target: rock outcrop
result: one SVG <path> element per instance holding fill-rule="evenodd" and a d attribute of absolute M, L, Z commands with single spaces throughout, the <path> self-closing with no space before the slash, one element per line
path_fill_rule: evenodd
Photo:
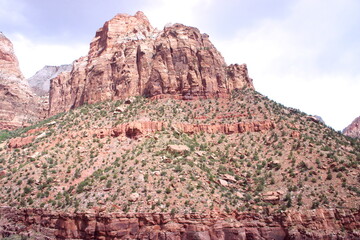
<path fill-rule="evenodd" d="M 5 37 L 1 32 L 0 35 L 0 129 L 12 129 L 26 125 L 36 121 L 44 115 L 45 111 L 40 104 L 40 99 L 35 96 L 20 71 L 18 61 L 14 53 L 13 46 L 10 40 Z"/>
<path fill-rule="evenodd" d="M 117 137 L 126 137 L 131 139 L 135 139 L 164 130 L 175 130 L 173 131 L 189 134 L 194 134 L 202 132 L 206 133 L 223 134 L 230 134 L 250 132 L 256 132 L 267 131 L 277 128 L 274 122 L 268 120 L 266 121 L 262 121 L 244 122 L 232 124 L 218 124 L 214 125 L 206 124 L 198 124 L 176 123 L 170 125 L 164 122 L 156 121 L 144 121 L 132 122 L 120 124 L 112 128 L 102 128 L 93 130 L 92 134 L 100 138 L 110 137 L 108 136 Z M 36 133 L 45 131 L 48 128 L 44 127 L 44 128 L 34 129 L 27 131 L 28 136 L 9 139 L 8 148 L 21 148 L 31 143 L 42 134 L 35 136 Z M 80 133 L 73 133 L 71 137 L 79 136 Z"/>
<path fill-rule="evenodd" d="M 173 123 L 170 125 L 164 122 L 156 121 L 144 121 L 132 122 L 120 124 L 112 128 L 97 129 L 94 134 L 101 138 L 108 136 L 116 137 L 123 136 L 134 139 L 163 130 L 170 129 L 174 130 L 178 132 L 189 134 L 193 134 L 202 132 L 206 133 L 223 134 L 231 134 L 249 132 L 258 132 L 271 130 L 276 128 L 275 123 L 269 120 L 265 121 L 242 122 L 231 124 L 216 124 L 212 125 L 208 124 L 199 124 L 177 123 Z"/>
<path fill-rule="evenodd" d="M 343 130 L 343 134 L 350 137 L 356 138 L 360 138 L 360 117 L 357 117 L 350 125 Z"/>
<path fill-rule="evenodd" d="M 14 138 L 10 139 L 9 142 L 8 147 L 11 148 L 20 148 L 29 144 L 32 143 L 35 138 L 35 136 L 29 136 L 25 137 L 21 138 L 22 137 Z"/>
<path fill-rule="evenodd" d="M 131 16 L 124 14 L 117 15 L 96 32 L 95 37 L 91 43 L 88 56 L 81 58 L 74 63 L 72 73 L 61 74 L 51 81 L 49 114 L 51 115 L 77 107 L 85 103 L 92 103 L 112 99 L 117 99 L 140 95 L 150 97 L 164 95 L 169 95 L 185 99 L 227 96 L 233 89 L 244 88 L 253 88 L 252 79 L 249 78 L 246 65 L 233 65 L 227 66 L 223 58 L 210 41 L 208 35 L 200 33 L 198 29 L 180 24 L 165 27 L 161 32 L 151 26 L 148 20 L 142 12 L 137 12 L 135 16 Z"/>
<path fill-rule="evenodd" d="M 41 69 L 41 70 L 37 71 L 35 75 L 27 79 L 28 82 L 34 93 L 38 95 L 39 96 L 45 96 L 49 94 L 50 88 L 50 80 L 58 76 L 60 73 L 65 72 L 69 72 L 73 69 L 71 64 L 66 64 L 68 65 L 54 66 L 46 66 Z"/>
<path fill-rule="evenodd" d="M 262 214 L 251 212 L 235 212 L 231 214 L 223 214 L 215 212 L 211 214 L 205 214 L 191 213 L 187 214 L 151 213 L 104 213 L 100 212 L 72 213 L 51 212 L 41 209 L 17 209 L 3 206 L 0 210 L 0 236 L 7 237 L 16 234 L 33 237 L 33 236 L 42 237 L 39 239 L 198 239 L 202 240 L 219 239 L 316 239 L 358 239 L 360 236 L 358 232 L 360 216 L 359 212 L 353 212 L 346 210 L 317 209 L 303 212 L 289 211 L 282 214 Z"/>

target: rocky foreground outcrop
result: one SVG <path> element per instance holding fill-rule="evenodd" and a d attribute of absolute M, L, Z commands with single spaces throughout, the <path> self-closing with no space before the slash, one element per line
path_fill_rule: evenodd
<path fill-rule="evenodd" d="M 32 92 L 28 84 L 20 71 L 18 61 L 14 53 L 13 46 L 11 42 L 4 34 L 0 33 L 0 129 L 13 129 L 19 127 L 28 125 L 32 122 L 36 121 L 43 117 L 46 111 L 41 104 L 41 100 Z"/>
<path fill-rule="evenodd" d="M 33 91 L 33 92 L 39 96 L 46 96 L 49 94 L 50 88 L 50 80 L 58 76 L 60 73 L 65 72 L 69 72 L 73 69 L 71 64 L 65 64 L 67 65 L 53 66 L 46 66 L 41 69 L 41 70 L 37 71 L 35 75 L 27 79 L 27 80 Z"/>
<path fill-rule="evenodd" d="M 319 209 L 300 212 L 292 211 L 272 214 L 248 212 L 236 212 L 229 214 L 222 214 L 218 213 L 204 214 L 195 213 L 185 214 L 153 213 L 102 213 L 101 211 L 81 213 L 71 213 L 53 212 L 40 209 L 16 209 L 3 206 L 0 210 L 0 236 L 5 237 L 15 234 L 22 234 L 39 239 L 197 239 L 201 240 L 220 239 L 295 239 L 359 239 L 360 216 L 359 212 L 352 212 L 348 210 Z"/>
<path fill-rule="evenodd" d="M 50 115 L 51 115 L 77 107 L 85 103 L 92 103 L 112 99 L 117 99 L 140 95 L 150 97 L 162 95 L 176 96 L 185 99 L 227 96 L 233 89 L 253 88 L 252 79 L 249 78 L 246 65 L 233 65 L 227 66 L 223 58 L 210 41 L 208 35 L 200 33 L 198 29 L 180 24 L 165 27 L 161 32 L 151 26 L 145 15 L 141 12 L 137 12 L 135 16 L 124 14 L 117 15 L 96 32 L 95 38 L 91 42 L 88 56 L 81 58 L 74 62 L 73 69 L 70 74 L 61 74 L 51 81 L 50 96 Z"/>
<path fill-rule="evenodd" d="M 343 134 L 350 137 L 356 138 L 360 138 L 360 117 L 357 117 L 350 125 L 343 130 Z"/>

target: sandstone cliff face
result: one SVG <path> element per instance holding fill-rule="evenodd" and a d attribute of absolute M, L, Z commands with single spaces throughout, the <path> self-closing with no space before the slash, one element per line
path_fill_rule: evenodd
<path fill-rule="evenodd" d="M 50 80 L 53 78 L 57 77 L 60 73 L 65 72 L 69 72 L 73 69 L 71 64 L 66 64 L 68 65 L 54 66 L 46 66 L 44 67 L 40 70 L 33 76 L 27 79 L 27 80 L 33 91 L 33 92 L 39 96 L 45 96 L 49 94 L 50 86 Z"/>
<path fill-rule="evenodd" d="M 120 124 L 115 127 L 111 129 L 101 129 L 97 135 L 101 136 L 101 132 L 105 135 L 103 136 L 110 135 L 114 136 L 125 135 L 131 138 L 135 138 L 141 135 L 145 134 L 154 133 L 163 129 L 173 129 L 179 132 L 184 133 L 191 134 L 203 132 L 208 133 L 225 134 L 229 134 L 249 132 L 254 132 L 267 131 L 275 128 L 275 123 L 270 121 L 243 122 L 239 123 L 231 124 L 218 124 L 214 125 L 206 124 L 194 124 L 178 123 L 174 123 L 170 126 L 163 122 L 154 122 L 146 121 L 148 122 L 141 121 L 139 122 L 135 122 Z"/>
<path fill-rule="evenodd" d="M 0 32 L 0 129 L 11 129 L 26 125 L 37 120 L 41 117 L 41 112 L 45 112 L 39 104 L 40 100 L 33 94 L 29 86 L 25 80 L 19 68 L 18 61 L 14 53 L 13 46 L 9 39 L 8 39 Z"/>
<path fill-rule="evenodd" d="M 360 138 L 360 117 L 357 117 L 350 125 L 343 130 L 343 134 L 350 137 L 356 138 Z"/>
<path fill-rule="evenodd" d="M 207 34 L 201 34 L 198 29 L 178 24 L 166 27 L 161 31 L 154 29 L 141 11 L 134 16 L 120 14 L 104 24 L 96 33 L 95 37 L 91 43 L 88 56 L 80 59 L 76 62 L 70 75 L 61 75 L 52 80 L 50 92 L 50 115 L 79 106 L 85 103 L 92 103 L 112 99 L 117 99 L 139 95 L 150 97 L 162 95 L 168 95 L 185 99 L 215 97 L 225 96 L 234 89 L 247 87 L 253 88 L 252 79 L 249 78 L 246 65 L 233 65 L 227 66 L 223 58 L 210 41 Z M 62 100 L 57 97 L 63 95 Z"/>
<path fill-rule="evenodd" d="M 293 239 L 297 240 L 304 239 L 358 239 L 360 236 L 356 230 L 359 226 L 360 217 L 359 212 L 353 212 L 342 210 L 330 210 L 320 209 L 303 212 L 290 211 L 280 214 L 271 215 L 248 212 L 235 212 L 231 214 L 223 214 L 215 212 L 211 214 L 203 214 L 191 213 L 182 215 L 178 214 L 174 215 L 166 213 L 101 213 L 103 212 L 71 213 L 52 212 L 39 209 L 25 209 L 19 210 L 3 206 L 0 210 L 0 223 L 5 220 L 6 224 L 1 224 L 0 236 L 5 237 L 15 234 L 24 234 L 31 237 L 36 236 L 41 239 L 170 239 L 197 239 L 201 240 L 220 239 Z"/>
<path fill-rule="evenodd" d="M 95 135 L 100 138 L 125 136 L 129 138 L 135 139 L 164 130 L 170 130 L 172 129 L 178 132 L 189 134 L 194 134 L 204 132 L 204 133 L 225 134 L 232 134 L 248 132 L 262 132 L 271 130 L 277 128 L 274 122 L 268 120 L 266 121 L 262 121 L 244 122 L 232 124 L 217 124 L 213 125 L 207 124 L 194 124 L 178 123 L 168 124 L 164 122 L 156 121 L 139 121 L 120 124 L 112 128 L 101 128 L 97 129 L 88 135 Z M 43 128 L 41 129 L 33 129 L 27 132 L 30 136 L 13 138 L 9 140 L 8 148 L 21 148 L 33 142 L 36 136 L 31 134 L 47 129 Z M 72 137 L 80 136 L 82 133 L 76 132 L 78 133 L 71 133 Z"/>

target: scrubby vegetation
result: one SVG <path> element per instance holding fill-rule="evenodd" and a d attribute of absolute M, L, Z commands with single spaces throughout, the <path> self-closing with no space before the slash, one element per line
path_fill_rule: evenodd
<path fill-rule="evenodd" d="M 107 211 L 140 212 L 193 212 L 222 211 L 226 212 L 270 209 L 281 211 L 289 208 L 308 209 L 322 207 L 359 208 L 360 189 L 359 185 L 360 141 L 344 136 L 296 109 L 287 108 L 251 90 L 235 91 L 230 99 L 210 99 L 185 101 L 170 99 L 153 100 L 137 97 L 128 105 L 123 100 L 87 105 L 53 117 L 27 128 L 0 132 L 0 186 L 0 204 L 24 207 L 40 207 L 78 211 L 103 208 Z M 173 123 L 210 124 L 225 124 L 256 121 L 269 120 L 276 124 L 276 128 L 272 130 L 234 134 L 200 132 L 192 134 L 185 134 L 171 127 Z M 123 135 L 115 137 L 106 133 L 119 124 L 137 121 L 159 121 L 167 123 L 163 129 L 155 133 L 140 134 L 136 139 Z M 15 137 L 26 137 L 31 129 L 36 130 L 32 134 L 37 136 L 33 142 L 21 148 L 8 149 L 8 141 Z M 169 151 L 168 145 L 187 146 L 189 150 L 182 152 Z"/>

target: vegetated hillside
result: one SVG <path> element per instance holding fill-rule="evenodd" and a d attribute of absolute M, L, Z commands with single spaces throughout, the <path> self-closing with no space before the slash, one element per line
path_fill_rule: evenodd
<path fill-rule="evenodd" d="M 289 209 L 342 208 L 359 209 L 359 181 L 360 141 L 344 136 L 320 123 L 316 119 L 297 110 L 283 107 L 252 90 L 233 91 L 232 98 L 183 101 L 172 99 L 147 99 L 142 97 L 84 106 L 56 116 L 31 127 L 10 132 L 1 132 L 2 140 L 0 144 L 0 205 L 18 207 L 56 209 L 67 212 L 79 211 L 138 212 L 199 213 L 245 211 L 279 211 Z"/>

